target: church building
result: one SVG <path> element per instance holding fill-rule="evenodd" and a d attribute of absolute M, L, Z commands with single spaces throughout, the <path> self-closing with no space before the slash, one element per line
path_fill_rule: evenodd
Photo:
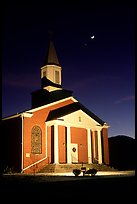
<path fill-rule="evenodd" d="M 52 40 L 50 40 L 46 59 L 40 69 L 41 74 L 41 89 L 31 93 L 32 103 L 31 109 L 23 111 L 19 113 L 2 119 L 3 135 L 3 143 L 5 151 L 3 154 L 3 164 L 14 169 L 14 171 L 24 173 L 33 173 L 34 165 L 38 172 L 48 164 L 67 164 L 84 163 L 91 164 L 93 163 L 110 165 L 109 163 L 108 129 L 109 125 L 89 110 L 74 97 L 72 91 L 64 89 L 62 86 L 62 68 L 59 62 L 55 48 Z"/>

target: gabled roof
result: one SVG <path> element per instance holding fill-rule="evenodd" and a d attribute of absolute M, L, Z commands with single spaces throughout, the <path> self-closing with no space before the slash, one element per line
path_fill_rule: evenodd
<path fill-rule="evenodd" d="M 72 96 L 72 91 L 64 89 L 52 91 L 53 92 L 48 92 L 48 91 L 44 89 L 40 89 L 40 90 L 33 92 L 32 93 L 32 108 L 40 107 L 40 106 L 48 104 L 64 99 Z"/>
<path fill-rule="evenodd" d="M 50 65 L 55 65 L 60 66 L 58 58 L 56 52 L 52 39 L 51 41 L 50 39 L 49 44 L 47 55 L 45 60 L 43 64 L 43 66 Z"/>
<path fill-rule="evenodd" d="M 105 122 L 102 120 L 97 116 L 86 108 L 80 103 L 78 102 L 74 102 L 74 103 L 58 108 L 54 110 L 52 110 L 50 111 L 46 121 L 54 120 L 58 118 L 66 115 L 76 111 L 79 110 L 81 110 L 91 117 L 93 119 L 99 123 L 100 125 L 104 125 Z"/>
<path fill-rule="evenodd" d="M 58 99 L 58 100 L 54 98 L 54 100 L 49 102 L 50 103 L 46 103 L 40 106 L 33 107 L 30 109 L 26 109 L 22 111 L 12 115 L 7 116 L 1 119 L 3 120 L 10 119 L 16 117 L 20 117 L 22 114 L 27 113 L 31 114 L 32 113 L 39 110 L 49 107 L 54 105 L 68 100 L 72 100 L 73 102 L 78 101 L 75 98 L 74 99 L 72 95 L 71 97 L 71 91 L 67 90 L 63 90 L 63 91 L 62 93 L 62 89 L 60 95 L 61 96 L 57 96 L 61 99 Z M 43 90 L 39 90 L 34 92 L 36 92 L 36 94 L 42 94 L 38 92 L 40 91 L 41 92 Z M 57 95 L 56 94 L 58 95 L 58 93 L 53 93 L 53 94 Z M 47 91 L 43 89 L 44 91 L 49 92 Z M 70 91 L 70 95 L 69 93 Z M 68 97 L 67 95 L 68 93 Z"/>

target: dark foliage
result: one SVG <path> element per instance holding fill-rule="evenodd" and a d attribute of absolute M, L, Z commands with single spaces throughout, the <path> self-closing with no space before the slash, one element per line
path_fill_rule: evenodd
<path fill-rule="evenodd" d="M 119 170 L 131 170 L 135 169 L 135 150 L 135 139 L 132 138 L 128 136 L 122 135 L 117 135 L 119 136 L 110 137 L 109 140 L 109 146 L 110 166 L 111 166 Z"/>
<path fill-rule="evenodd" d="M 81 170 L 79 169 L 73 169 L 73 172 L 75 176 L 78 176 L 81 172 Z"/>
<path fill-rule="evenodd" d="M 97 169 L 93 168 L 94 169 L 90 169 L 85 172 L 85 174 L 91 174 L 91 176 L 95 176 L 96 172 L 97 174 Z"/>

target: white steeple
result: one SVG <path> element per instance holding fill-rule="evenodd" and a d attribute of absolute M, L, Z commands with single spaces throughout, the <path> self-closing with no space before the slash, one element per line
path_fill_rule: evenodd
<path fill-rule="evenodd" d="M 49 92 L 57 90 L 62 89 L 61 86 L 62 79 L 61 76 L 61 72 L 62 68 L 59 63 L 56 52 L 54 45 L 52 40 L 50 40 L 48 49 L 47 56 L 42 67 L 41 68 L 41 76 L 42 88 L 43 88 L 49 91 Z"/>

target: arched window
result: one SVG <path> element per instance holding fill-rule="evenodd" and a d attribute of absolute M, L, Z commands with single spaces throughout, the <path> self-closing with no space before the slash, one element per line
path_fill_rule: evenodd
<path fill-rule="evenodd" d="M 42 131 L 40 127 L 36 125 L 34 126 L 33 127 L 31 131 L 31 153 L 36 154 L 41 154 L 42 152 Z"/>

